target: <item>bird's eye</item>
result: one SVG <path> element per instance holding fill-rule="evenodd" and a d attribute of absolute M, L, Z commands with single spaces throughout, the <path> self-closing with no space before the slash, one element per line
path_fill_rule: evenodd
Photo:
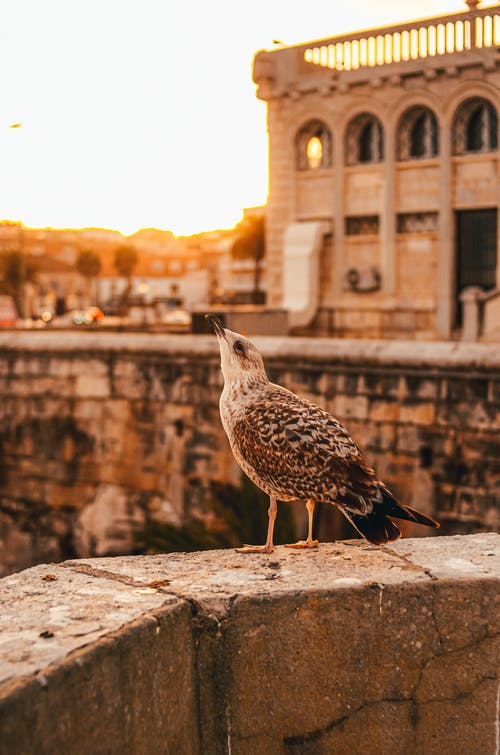
<path fill-rule="evenodd" d="M 238 340 L 234 342 L 233 348 L 234 350 L 237 354 L 244 355 L 244 347 L 241 341 Z"/>

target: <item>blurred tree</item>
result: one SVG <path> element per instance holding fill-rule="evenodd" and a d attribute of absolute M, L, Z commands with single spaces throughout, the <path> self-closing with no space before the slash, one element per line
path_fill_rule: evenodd
<path fill-rule="evenodd" d="M 76 262 L 76 268 L 79 273 L 87 279 L 89 291 L 89 295 L 94 296 L 97 301 L 96 291 L 92 291 L 92 281 L 95 281 L 101 270 L 101 261 L 99 255 L 91 249 L 82 249 L 79 252 Z"/>
<path fill-rule="evenodd" d="M 247 215 L 237 226 L 238 231 L 237 236 L 230 251 L 234 260 L 250 259 L 254 261 L 253 299 L 254 303 L 262 303 L 262 294 L 260 290 L 260 286 L 262 271 L 262 263 L 265 253 L 265 220 L 264 216 L 252 215 Z"/>
<path fill-rule="evenodd" d="M 26 284 L 36 281 L 36 268 L 29 256 L 25 253 L 19 250 L 11 250 L 3 253 L 0 258 L 0 288 L 2 292 L 13 297 L 19 316 L 24 318 L 24 292 Z"/>
<path fill-rule="evenodd" d="M 130 293 L 132 286 L 131 280 L 133 271 L 137 264 L 138 260 L 138 253 L 135 247 L 131 245 L 124 244 L 119 246 L 115 249 L 114 266 L 120 276 L 127 278 L 127 286 L 124 294 L 124 298 L 127 299 Z"/>

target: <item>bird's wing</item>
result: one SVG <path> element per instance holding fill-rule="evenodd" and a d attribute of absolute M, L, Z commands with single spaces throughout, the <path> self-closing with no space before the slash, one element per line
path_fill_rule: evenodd
<path fill-rule="evenodd" d="M 319 501 L 338 502 L 353 511 L 364 514 L 370 507 L 369 499 L 377 494 L 378 483 L 373 472 L 367 465 L 360 450 L 347 431 L 337 420 L 320 408 L 280 387 L 273 387 L 261 398 L 248 407 L 243 415 L 235 424 L 233 429 L 234 437 L 243 458 L 255 471 L 258 477 L 288 498 L 314 498 Z"/>

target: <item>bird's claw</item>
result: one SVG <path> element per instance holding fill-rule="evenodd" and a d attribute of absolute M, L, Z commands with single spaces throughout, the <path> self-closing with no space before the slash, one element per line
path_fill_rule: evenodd
<path fill-rule="evenodd" d="M 256 545 L 245 545 L 242 547 L 234 549 L 239 553 L 264 553 L 269 554 L 273 552 L 274 548 L 273 546 L 261 545 L 260 546 Z"/>
<path fill-rule="evenodd" d="M 286 548 L 298 549 L 317 548 L 319 544 L 319 540 L 307 540 L 303 541 L 299 541 L 295 543 L 290 544 L 286 544 Z"/>

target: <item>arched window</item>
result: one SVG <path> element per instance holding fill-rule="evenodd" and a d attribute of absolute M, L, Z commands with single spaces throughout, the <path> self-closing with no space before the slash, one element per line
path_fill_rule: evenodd
<path fill-rule="evenodd" d="M 349 124 L 346 131 L 346 163 L 350 165 L 381 162 L 383 159 L 383 129 L 378 119 L 374 116 L 364 112 L 352 120 Z"/>
<path fill-rule="evenodd" d="M 487 99 L 475 97 L 467 100 L 460 105 L 454 118 L 453 131 L 453 152 L 457 155 L 473 152 L 488 152 L 498 150 L 498 118 L 496 109 Z"/>
<path fill-rule="evenodd" d="M 311 121 L 301 128 L 297 135 L 296 142 L 296 162 L 298 170 L 312 170 L 325 169 L 331 167 L 332 139 L 330 131 L 325 124 L 319 120 Z"/>
<path fill-rule="evenodd" d="M 400 120 L 397 139 L 399 160 L 409 160 L 435 157 L 438 153 L 438 125 L 436 116 L 428 107 L 416 106 L 405 112 Z"/>

